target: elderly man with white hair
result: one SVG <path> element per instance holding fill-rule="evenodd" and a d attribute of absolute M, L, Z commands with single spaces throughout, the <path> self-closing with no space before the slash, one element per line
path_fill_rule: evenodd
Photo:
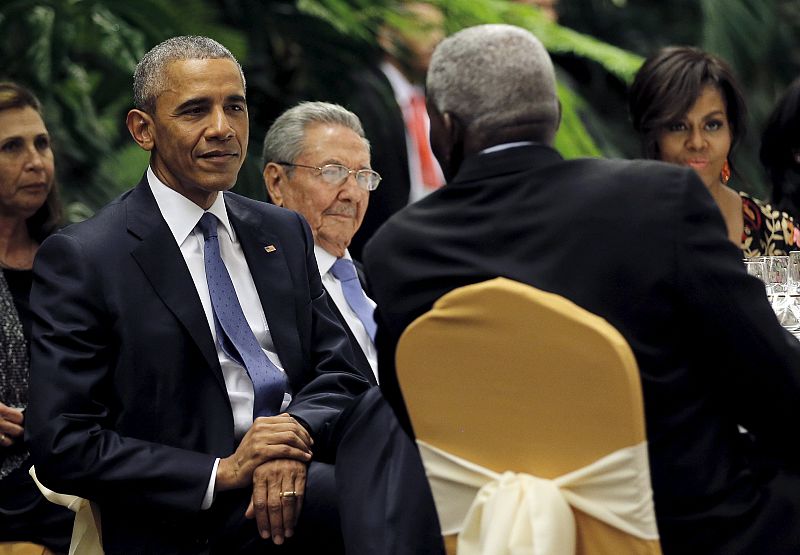
<path fill-rule="evenodd" d="M 358 117 L 340 105 L 324 102 L 302 102 L 280 114 L 267 132 L 263 148 L 263 174 L 268 193 L 274 204 L 299 212 L 308 221 L 314 240 L 314 252 L 331 309 L 338 317 L 349 336 L 359 372 L 373 385 L 377 383 L 377 354 L 373 341 L 375 326 L 373 315 L 375 304 L 360 287 L 361 273 L 351 258 L 348 247 L 364 216 L 371 193 L 379 184 L 380 176 L 370 166 L 370 147 Z M 393 413 L 376 386 L 357 399 L 345 412 L 335 428 L 341 435 L 336 454 L 336 496 L 346 552 L 352 554 L 438 555 L 442 552 L 441 539 L 432 499 L 416 447 L 402 431 Z"/>
<path fill-rule="evenodd" d="M 461 286 L 503 276 L 564 297 L 613 324 L 631 345 L 641 373 L 656 515 L 664 554 L 800 553 L 800 478 L 797 472 L 798 442 L 793 439 L 800 416 L 800 344 L 780 326 L 759 282 L 746 274 L 738 251 L 727 238 L 724 222 L 710 195 L 692 170 L 653 162 L 592 159 L 564 160 L 552 145 L 560 120 L 553 65 L 543 45 L 528 31 L 508 25 L 483 25 L 464 30 L 439 43 L 426 76 L 432 146 L 449 184 L 393 216 L 366 245 L 364 260 L 377 310 L 377 341 L 382 390 L 409 432 L 410 427 L 394 371 L 395 348 L 402 331 L 444 294 Z M 513 442 L 514 428 L 525 424 L 512 421 L 504 432 Z M 747 443 L 737 429 L 741 424 L 755 440 Z"/>
<path fill-rule="evenodd" d="M 373 316 L 375 305 L 362 288 L 363 275 L 359 264 L 352 259 L 348 248 L 366 213 L 371 192 L 378 187 L 382 177 L 370 168 L 370 146 L 358 117 L 340 105 L 324 102 L 302 102 L 280 114 L 267 132 L 263 147 L 263 175 L 268 194 L 273 203 L 300 213 L 310 225 L 314 240 L 314 253 L 331 310 L 336 314 L 349 336 L 359 370 L 372 385 L 377 384 L 377 354 L 374 344 L 375 324 Z"/>

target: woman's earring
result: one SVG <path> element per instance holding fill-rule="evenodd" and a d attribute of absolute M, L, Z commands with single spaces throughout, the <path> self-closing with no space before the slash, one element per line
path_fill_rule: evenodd
<path fill-rule="evenodd" d="M 721 170 L 720 175 L 720 180 L 723 185 L 726 185 L 730 179 L 731 173 L 729 162 L 726 160 Z"/>

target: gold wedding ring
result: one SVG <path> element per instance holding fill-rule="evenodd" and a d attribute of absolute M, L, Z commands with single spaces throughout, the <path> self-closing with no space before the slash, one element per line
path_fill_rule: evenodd
<path fill-rule="evenodd" d="M 295 491 L 283 491 L 285 492 L 280 492 L 279 496 L 282 498 L 287 497 L 297 497 L 297 492 Z"/>

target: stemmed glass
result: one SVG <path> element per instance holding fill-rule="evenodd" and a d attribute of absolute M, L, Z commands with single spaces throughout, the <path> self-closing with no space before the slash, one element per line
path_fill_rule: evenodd
<path fill-rule="evenodd" d="M 791 317 L 782 322 L 786 328 L 796 334 L 800 329 L 800 251 L 789 251 L 788 276 L 788 292 L 787 296 L 788 302 L 788 311 L 791 315 Z"/>
<path fill-rule="evenodd" d="M 746 268 L 747 273 L 759 279 L 764 283 L 767 294 L 769 297 L 771 294 L 771 289 L 767 274 L 767 267 L 763 257 L 756 258 L 744 259 L 744 263 Z"/>
<path fill-rule="evenodd" d="M 788 293 L 788 280 L 789 256 L 785 255 L 763 257 L 766 266 L 767 274 L 767 281 L 771 288 L 772 294 L 776 296 L 785 295 Z"/>
<path fill-rule="evenodd" d="M 788 283 L 789 293 L 792 295 L 796 295 L 800 294 L 800 251 L 789 251 L 788 268 Z"/>
<path fill-rule="evenodd" d="M 769 298 L 773 309 L 781 324 L 790 331 L 794 331 L 800 328 L 800 307 L 795 306 L 795 299 L 792 295 L 792 290 L 796 289 L 790 285 L 790 257 L 785 255 L 773 256 L 760 257 L 764 262 L 766 270 L 766 278 Z"/>

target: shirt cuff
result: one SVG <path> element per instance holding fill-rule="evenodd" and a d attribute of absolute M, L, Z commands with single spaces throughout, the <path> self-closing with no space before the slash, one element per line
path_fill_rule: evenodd
<path fill-rule="evenodd" d="M 201 510 L 206 510 L 210 508 L 214 500 L 214 489 L 216 478 L 217 471 L 220 460 L 218 457 L 215 461 L 205 495 L 202 502 L 201 506 Z"/>

